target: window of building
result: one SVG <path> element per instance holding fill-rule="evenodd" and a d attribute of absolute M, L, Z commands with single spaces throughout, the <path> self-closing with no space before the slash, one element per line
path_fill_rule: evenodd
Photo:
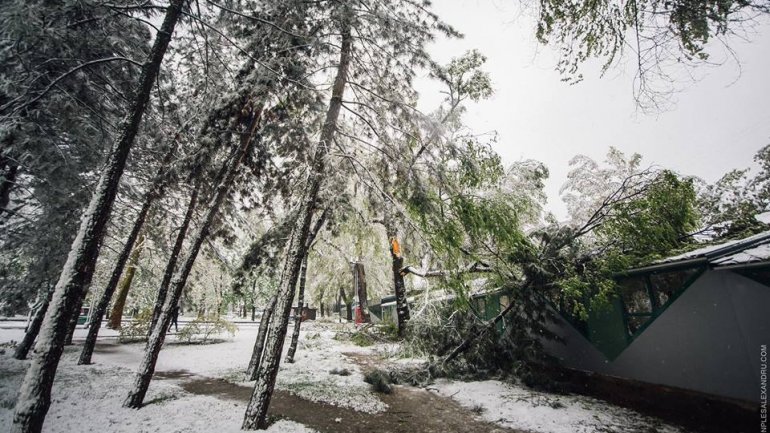
<path fill-rule="evenodd" d="M 619 281 L 621 298 L 623 305 L 626 324 L 626 330 L 629 336 L 635 336 L 669 305 L 676 296 L 692 282 L 703 269 L 697 268 L 686 269 L 664 272 L 656 272 L 627 278 Z"/>

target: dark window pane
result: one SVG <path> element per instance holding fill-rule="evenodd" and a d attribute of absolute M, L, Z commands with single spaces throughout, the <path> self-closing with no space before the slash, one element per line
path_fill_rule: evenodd
<path fill-rule="evenodd" d="M 747 277 L 752 279 L 766 286 L 770 287 L 770 268 L 755 268 L 753 269 L 743 269 L 736 271 L 740 274 Z"/>
<path fill-rule="evenodd" d="M 652 313 L 652 307 L 648 291 L 647 291 L 643 277 L 635 277 L 620 281 L 621 293 L 622 299 L 628 313 Z"/>
<path fill-rule="evenodd" d="M 686 269 L 682 270 L 651 275 L 650 279 L 652 286 L 652 292 L 657 302 L 657 307 L 662 307 L 676 293 L 683 288 L 686 283 L 698 272 L 698 269 Z"/>
<path fill-rule="evenodd" d="M 651 319 L 651 315 L 628 315 L 627 320 L 628 334 L 631 336 L 635 334 L 641 326 Z"/>

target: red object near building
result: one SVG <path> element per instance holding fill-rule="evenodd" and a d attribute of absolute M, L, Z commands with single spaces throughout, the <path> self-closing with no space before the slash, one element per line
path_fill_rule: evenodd
<path fill-rule="evenodd" d="M 354 312 L 354 323 L 357 325 L 362 324 L 367 322 L 362 311 L 360 306 L 356 306 Z"/>

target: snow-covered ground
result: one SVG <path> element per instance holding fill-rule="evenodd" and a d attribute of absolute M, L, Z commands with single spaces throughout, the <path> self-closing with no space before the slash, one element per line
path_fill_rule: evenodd
<path fill-rule="evenodd" d="M 79 366 L 75 364 L 80 348 L 77 341 L 86 335 L 81 328 L 76 333 L 76 345 L 66 348 L 57 376 L 53 392 L 53 403 L 46 419 L 44 432 L 126 432 L 239 432 L 246 405 L 244 401 L 190 393 L 181 386 L 190 376 L 223 380 L 251 388 L 253 383 L 244 382 L 243 372 L 248 362 L 257 331 L 256 324 L 240 324 L 236 335 L 219 344 L 197 345 L 178 344 L 171 335 L 160 355 L 156 371 L 167 373 L 166 378 L 153 380 L 146 401 L 147 405 L 139 410 L 123 409 L 121 405 L 141 356 L 143 343 L 118 344 L 115 332 L 105 329 L 92 366 Z M 477 416 L 501 426 L 527 432 L 560 433 L 619 432 L 648 432 L 671 433 L 681 431 L 655 420 L 592 398 L 541 393 L 498 381 L 460 382 L 442 380 L 430 387 L 441 395 L 455 400 L 469 409 L 468 417 Z M 418 364 L 418 359 L 380 359 L 397 352 L 393 345 L 356 346 L 348 340 L 353 326 L 326 322 L 309 322 L 304 325 L 294 364 L 282 363 L 276 387 L 310 400 L 362 412 L 361 416 L 386 411 L 387 407 L 363 380 L 362 370 L 351 357 L 360 357 L 368 364 L 383 362 L 391 365 Z M 10 425 L 16 394 L 27 363 L 11 359 L 9 349 L 0 355 L 0 431 L 6 431 Z M 23 324 L 0 321 L 0 344 L 23 337 Z M 283 420 L 271 426 L 269 431 L 290 433 L 313 431 L 300 424 Z M 349 375 L 329 374 L 334 370 L 348 369 Z"/>
<path fill-rule="evenodd" d="M 573 395 L 558 395 L 534 391 L 524 387 L 498 381 L 459 382 L 455 381 L 440 380 L 429 388 L 435 390 L 440 394 L 454 399 L 464 406 L 472 409 L 484 419 L 504 427 L 542 433 L 583 433 L 602 432 L 625 433 L 649 432 L 666 433 L 684 432 L 684 430 L 665 424 L 658 420 L 590 397 Z"/>

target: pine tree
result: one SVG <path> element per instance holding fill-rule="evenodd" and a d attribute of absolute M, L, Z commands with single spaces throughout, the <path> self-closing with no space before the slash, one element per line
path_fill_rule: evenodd
<path fill-rule="evenodd" d="M 40 433 L 50 403 L 50 395 L 54 377 L 63 348 L 63 342 L 74 305 L 82 295 L 84 288 L 91 280 L 93 269 L 122 173 L 166 51 L 182 9 L 183 0 L 172 0 L 167 8 L 165 16 L 147 61 L 143 66 L 139 82 L 133 96 L 129 112 L 122 125 L 120 136 L 110 154 L 88 208 L 81 221 L 81 226 L 54 291 L 35 350 L 36 354 L 24 378 L 16 406 L 11 431 L 15 433 Z"/>

